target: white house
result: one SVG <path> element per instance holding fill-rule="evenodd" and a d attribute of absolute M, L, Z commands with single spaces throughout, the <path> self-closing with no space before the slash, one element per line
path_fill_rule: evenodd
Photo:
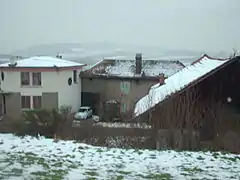
<path fill-rule="evenodd" d="M 78 75 L 84 65 L 79 63 L 69 61 L 61 59 L 61 57 L 36 56 L 25 59 L 14 61 L 12 61 L 9 63 L 0 64 L 0 80 L 1 84 L 0 109 L 1 113 L 11 117 L 18 117 L 23 109 L 27 109 L 50 108 L 59 108 L 66 105 L 72 107 L 72 111 L 76 111 L 81 104 L 81 80 Z"/>

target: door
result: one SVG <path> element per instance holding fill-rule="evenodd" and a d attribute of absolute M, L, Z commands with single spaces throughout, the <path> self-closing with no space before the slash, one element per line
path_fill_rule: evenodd
<path fill-rule="evenodd" d="M 6 114 L 6 99 L 5 95 L 1 94 L 0 95 L 0 115 L 2 115 Z"/>
<path fill-rule="evenodd" d="M 98 93 L 86 92 L 82 92 L 81 95 L 81 106 L 88 106 L 92 108 L 93 114 L 98 114 L 99 102 L 100 104 L 99 100 L 100 102 L 100 94 Z"/>

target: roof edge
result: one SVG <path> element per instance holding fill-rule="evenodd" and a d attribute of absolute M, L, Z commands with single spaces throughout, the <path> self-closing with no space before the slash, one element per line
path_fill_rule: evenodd
<path fill-rule="evenodd" d="M 44 67 L 38 66 L 40 67 L 29 67 L 31 66 L 27 67 L 26 66 L 24 67 L 0 67 L 0 70 L 13 71 L 18 71 L 25 70 L 23 71 L 30 70 L 36 70 L 45 71 L 49 71 L 54 70 L 52 71 L 58 70 L 56 71 L 61 70 L 74 70 L 81 69 L 85 66 L 87 65 L 78 65 L 76 66 L 68 66 L 60 67 L 56 66 L 46 67 L 42 66 Z"/>
<path fill-rule="evenodd" d="M 204 58 L 206 57 L 207 58 L 211 60 L 225 61 L 230 59 L 232 58 L 216 58 L 212 57 L 207 54 L 202 55 L 199 59 L 198 59 L 192 62 L 191 65 L 193 65 L 199 62 Z"/>
<path fill-rule="evenodd" d="M 122 76 L 112 75 L 108 75 L 96 74 L 98 75 L 92 74 L 84 74 L 84 72 L 80 72 L 79 77 L 82 78 L 86 78 L 101 79 L 126 79 L 141 80 L 154 80 L 158 81 L 159 80 L 159 76 Z"/>

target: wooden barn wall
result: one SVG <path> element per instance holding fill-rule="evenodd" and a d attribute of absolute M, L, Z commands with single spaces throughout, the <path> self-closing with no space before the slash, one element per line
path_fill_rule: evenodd
<path fill-rule="evenodd" d="M 214 118 L 216 118 L 212 112 L 212 109 L 214 109 L 217 103 L 221 102 L 224 108 L 240 109 L 240 85 L 237 80 L 240 79 L 240 64 L 237 60 L 224 68 L 218 71 L 194 86 L 191 87 L 176 96 L 173 96 L 159 105 L 155 106 L 152 111 L 149 111 L 145 117 L 150 124 L 157 128 L 194 128 L 201 129 L 203 134 L 206 136 L 205 139 L 211 139 L 214 134 Z M 227 102 L 228 97 L 232 98 L 232 102 Z"/>

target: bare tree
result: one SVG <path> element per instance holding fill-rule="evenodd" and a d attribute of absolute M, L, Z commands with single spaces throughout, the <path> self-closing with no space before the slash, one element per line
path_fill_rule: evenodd
<path fill-rule="evenodd" d="M 234 51 L 232 53 L 229 57 L 229 59 L 231 59 L 239 55 L 239 53 L 237 49 L 233 48 L 232 50 Z"/>

